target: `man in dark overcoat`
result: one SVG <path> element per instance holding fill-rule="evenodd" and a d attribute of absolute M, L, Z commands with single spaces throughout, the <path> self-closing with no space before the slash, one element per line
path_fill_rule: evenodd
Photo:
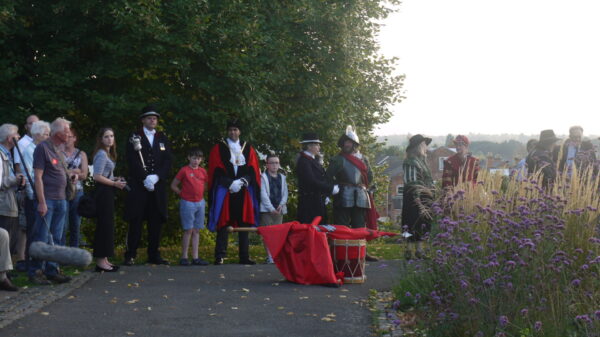
<path fill-rule="evenodd" d="M 129 176 L 127 180 L 131 190 L 127 195 L 125 214 L 125 218 L 129 223 L 124 265 L 133 265 L 137 254 L 137 249 L 141 238 L 143 222 L 147 220 L 148 240 L 148 262 L 155 264 L 169 264 L 161 256 L 159 250 L 161 235 L 161 229 L 167 218 L 167 187 L 172 161 L 171 147 L 167 136 L 156 129 L 160 115 L 154 106 L 146 106 L 142 111 L 140 117 L 143 126 L 131 134 L 126 145 L 126 158 Z"/>
<path fill-rule="evenodd" d="M 322 216 L 320 224 L 325 224 L 327 220 L 326 198 L 330 195 L 339 193 L 339 187 L 327 181 L 325 177 L 325 171 L 322 165 L 320 154 L 319 155 L 321 142 L 315 133 L 308 133 L 303 135 L 302 143 L 302 150 L 298 156 L 296 166 L 296 172 L 298 180 L 298 199 L 297 218 L 299 222 L 307 224 L 312 222 L 315 217 Z"/>
<path fill-rule="evenodd" d="M 208 164 L 209 210 L 209 219 L 208 226 L 209 230 L 217 232 L 214 265 L 223 265 L 227 250 L 229 234 L 227 230 L 227 226 L 238 227 L 258 226 L 260 213 L 259 207 L 260 193 L 260 171 L 257 153 L 251 145 L 240 140 L 241 124 L 238 119 L 227 122 L 227 138 L 213 146 L 210 152 Z M 248 232 L 239 231 L 238 235 L 239 243 L 239 263 L 249 265 L 256 264 L 249 257 L 249 247 Z"/>

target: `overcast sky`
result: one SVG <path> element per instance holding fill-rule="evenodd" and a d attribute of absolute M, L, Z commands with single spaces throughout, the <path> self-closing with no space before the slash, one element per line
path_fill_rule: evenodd
<path fill-rule="evenodd" d="M 559 134 L 566 134 L 570 125 L 583 125 L 586 134 L 600 134 L 600 1 L 596 0 L 403 0 L 398 12 L 387 19 L 380 35 L 381 51 L 384 55 L 398 57 L 397 72 L 406 75 L 404 88 L 406 99 L 393 107 L 394 117 L 377 131 L 378 135 L 405 133 L 436 135 L 467 133 L 515 133 L 538 134 L 541 129 L 552 128 Z"/>

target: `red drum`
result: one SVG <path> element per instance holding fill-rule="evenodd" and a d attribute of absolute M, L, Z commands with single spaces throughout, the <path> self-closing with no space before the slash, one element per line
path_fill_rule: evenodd
<path fill-rule="evenodd" d="M 366 240 L 362 239 L 356 240 L 347 240 L 333 239 L 330 246 L 334 269 L 336 273 L 340 271 L 344 273 L 344 283 L 363 283 L 366 281 L 365 268 L 366 246 Z"/>

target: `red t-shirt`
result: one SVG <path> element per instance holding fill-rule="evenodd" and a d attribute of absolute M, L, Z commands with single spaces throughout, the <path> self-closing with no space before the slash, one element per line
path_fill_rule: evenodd
<path fill-rule="evenodd" d="M 187 201 L 194 202 L 198 202 L 203 200 L 204 188 L 207 181 L 207 173 L 205 169 L 200 167 L 194 169 L 187 165 L 185 167 L 181 168 L 175 178 L 179 180 L 182 184 L 181 192 L 180 197 Z"/>

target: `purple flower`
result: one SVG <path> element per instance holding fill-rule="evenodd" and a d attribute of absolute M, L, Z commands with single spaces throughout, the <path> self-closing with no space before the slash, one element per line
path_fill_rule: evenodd
<path fill-rule="evenodd" d="M 495 281 L 496 280 L 492 277 L 491 277 L 487 279 L 486 279 L 483 281 L 484 285 L 489 286 L 493 286 Z"/>
<path fill-rule="evenodd" d="M 528 312 L 528 309 L 526 308 L 522 308 L 520 312 L 522 316 L 527 316 Z"/>
<path fill-rule="evenodd" d="M 534 325 L 534 330 L 537 332 L 541 331 L 542 327 L 542 322 L 540 321 L 536 321 Z"/>
<path fill-rule="evenodd" d="M 572 280 L 571 285 L 574 286 L 579 286 L 581 284 L 581 280 L 577 279 L 573 279 L 575 280 Z"/>
<path fill-rule="evenodd" d="M 597 320 L 600 320 L 600 310 L 596 310 L 594 314 Z"/>
<path fill-rule="evenodd" d="M 576 316 L 576 320 L 581 321 L 585 323 L 591 323 L 592 321 L 589 315 L 585 314 L 584 315 L 580 315 Z"/>
<path fill-rule="evenodd" d="M 411 297 L 412 295 L 408 290 L 405 294 L 405 297 Z"/>
<path fill-rule="evenodd" d="M 397 300 L 393 302 L 392 307 L 394 310 L 398 310 L 400 308 L 401 302 L 398 300 Z"/>
<path fill-rule="evenodd" d="M 391 322 L 396 326 L 400 325 L 401 323 L 402 322 L 398 319 L 396 319 Z"/>
<path fill-rule="evenodd" d="M 507 316 L 503 315 L 502 315 L 500 316 L 499 317 L 499 323 L 502 328 L 506 327 L 508 325 L 509 321 Z"/>

